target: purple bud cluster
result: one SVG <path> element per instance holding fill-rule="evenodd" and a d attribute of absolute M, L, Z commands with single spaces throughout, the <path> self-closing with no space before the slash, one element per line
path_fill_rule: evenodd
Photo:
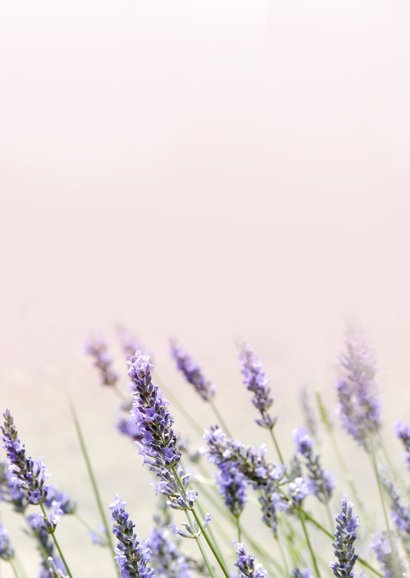
<path fill-rule="evenodd" d="M 260 564 L 256 564 L 254 556 L 246 554 L 244 546 L 242 543 L 234 543 L 237 555 L 237 559 L 235 565 L 239 568 L 238 578 L 268 578 L 268 574 L 266 570 Z"/>
<path fill-rule="evenodd" d="M 256 357 L 252 349 L 246 344 L 240 345 L 240 362 L 243 381 L 249 391 L 253 392 L 252 403 L 260 414 L 260 418 L 256 419 L 256 423 L 260 426 L 272 430 L 277 420 L 270 415 L 270 409 L 273 403 L 273 399 L 266 375 L 264 371 L 261 363 Z"/>
<path fill-rule="evenodd" d="M 5 528 L 0 520 L 0 559 L 7 561 L 13 560 L 15 552 L 11 544 L 8 532 Z"/>
<path fill-rule="evenodd" d="M 355 552 L 354 543 L 357 538 L 357 530 L 359 526 L 359 520 L 357 516 L 353 515 L 353 506 L 343 498 L 341 512 L 334 518 L 336 519 L 335 542 L 333 543 L 335 556 L 338 561 L 330 565 L 336 578 L 353 578 L 354 574 L 353 569 L 358 556 Z"/>
<path fill-rule="evenodd" d="M 403 577 L 406 574 L 402 573 L 401 563 L 397 557 L 397 553 L 392 554 L 390 543 L 387 532 L 379 532 L 374 535 L 371 545 L 382 570 L 383 574 L 383 578 L 396 578 L 398 570 Z"/>
<path fill-rule="evenodd" d="M 320 456 L 313 453 L 313 442 L 304 428 L 299 428 L 293 432 L 296 445 L 297 453 L 304 458 L 306 467 L 308 474 L 308 486 L 309 492 L 316 496 L 322 503 L 327 503 L 330 499 L 332 495 L 335 483 L 331 474 L 323 469 L 320 462 Z"/>
<path fill-rule="evenodd" d="M 189 489 L 189 474 L 185 473 L 180 465 L 181 453 L 173 427 L 174 421 L 167 408 L 168 403 L 163 398 L 159 389 L 152 381 L 151 370 L 152 366 L 148 355 L 137 354 L 128 362 L 129 366 L 128 373 L 132 380 L 134 388 L 134 398 L 132 414 L 140 432 L 141 438 L 137 441 L 145 462 L 160 480 L 157 490 L 167 496 L 171 507 L 179 509 L 191 509 L 197 497 L 197 492 Z"/>
<path fill-rule="evenodd" d="M 86 343 L 85 351 L 94 361 L 94 365 L 99 372 L 102 384 L 106 386 L 115 386 L 118 381 L 118 376 L 112 367 L 112 359 L 108 352 L 108 346 L 104 339 L 96 337 L 91 339 Z"/>
<path fill-rule="evenodd" d="M 307 569 L 301 570 L 297 568 L 295 568 L 292 573 L 292 578 L 314 578 L 312 573 L 310 569 Z"/>
<path fill-rule="evenodd" d="M 170 352 L 176 364 L 178 369 L 184 376 L 187 382 L 191 384 L 202 399 L 207 402 L 213 398 L 216 392 L 216 386 L 206 379 L 200 367 L 193 359 L 188 352 L 179 346 L 175 340 L 171 340 L 170 345 Z"/>
<path fill-rule="evenodd" d="M 396 434 L 403 444 L 406 452 L 406 457 L 408 470 L 410 471 L 410 425 L 398 422 L 396 425 Z"/>
<path fill-rule="evenodd" d="M 150 553 L 146 543 L 141 542 L 137 537 L 134 531 L 135 525 L 133 521 L 129 518 L 129 515 L 125 509 L 125 504 L 117 495 L 110 507 L 113 521 L 114 521 L 113 532 L 117 539 L 117 545 L 115 549 L 115 556 L 120 572 L 120 578 L 150 578 L 154 576 L 154 572 L 150 565 Z"/>
<path fill-rule="evenodd" d="M 155 572 L 156 578 L 191 578 L 192 573 L 187 558 L 180 552 L 176 541 L 170 537 L 168 529 L 162 527 L 160 528 L 154 528 L 151 533 L 150 540 L 151 559 Z"/>
<path fill-rule="evenodd" d="M 221 462 L 218 466 L 217 476 L 216 479 L 219 490 L 224 500 L 225 504 L 234 517 L 238 518 L 241 514 L 247 501 L 247 485 L 245 476 L 230 462 Z"/>
<path fill-rule="evenodd" d="M 45 483 L 46 475 L 46 471 L 42 462 L 33 460 L 27 456 L 24 444 L 19 440 L 17 430 L 9 410 L 6 410 L 3 415 L 4 419 L 4 423 L 1 429 L 3 436 L 3 446 L 5 450 L 10 464 L 9 468 L 11 475 L 10 481 L 14 490 L 20 493 L 29 504 L 39 504 L 45 501 L 47 494 L 47 487 Z"/>
<path fill-rule="evenodd" d="M 31 514 L 26 518 L 33 534 L 37 540 L 38 544 L 38 549 L 41 559 L 40 578 L 53 578 L 50 568 L 50 559 L 52 560 L 56 569 L 62 573 L 61 575 L 66 576 L 63 573 L 65 569 L 63 562 L 55 551 L 55 547 L 51 535 L 49 522 L 40 514 Z M 57 521 L 54 517 L 54 522 L 57 523 Z"/>
<path fill-rule="evenodd" d="M 342 427 L 354 438 L 356 442 L 369 451 L 369 436 L 380 429 L 380 404 L 375 392 L 376 388 L 375 382 L 376 366 L 373 353 L 364 341 L 362 336 L 357 332 L 351 332 L 348 336 L 346 343 L 346 349 L 340 357 L 340 374 L 336 386 L 339 403 L 339 411 Z"/>
<path fill-rule="evenodd" d="M 380 478 L 388 496 L 389 496 L 390 502 L 391 516 L 397 529 L 398 535 L 401 540 L 410 560 L 410 508 L 405 506 L 400 496 L 400 495 L 391 481 L 382 471 L 380 477 Z"/>
<path fill-rule="evenodd" d="M 258 493 L 263 516 L 263 522 L 277 534 L 277 512 L 287 510 L 290 506 L 289 500 L 283 498 L 283 493 L 279 490 L 285 476 L 285 467 L 271 464 L 266 460 L 264 447 L 259 452 L 253 448 L 245 446 L 239 442 L 228 438 L 219 426 L 214 426 L 203 436 L 208 445 L 208 454 L 210 461 L 220 469 L 225 464 L 229 464 L 242 474 Z"/>

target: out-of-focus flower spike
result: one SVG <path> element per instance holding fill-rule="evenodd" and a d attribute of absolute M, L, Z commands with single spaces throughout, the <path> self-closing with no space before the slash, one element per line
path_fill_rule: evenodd
<path fill-rule="evenodd" d="M 105 340 L 101 337 L 91 337 L 87 342 L 85 346 L 85 352 L 94 360 L 94 365 L 97 369 L 100 375 L 101 383 L 106 386 L 116 386 L 118 381 L 118 374 L 112 369 L 113 362 L 108 350 L 108 346 Z"/>
<path fill-rule="evenodd" d="M 400 422 L 396 424 L 396 435 L 401 441 L 405 449 L 406 453 L 407 468 L 410 472 L 410 425 Z"/>
<path fill-rule="evenodd" d="M 0 520 L 0 559 L 7 561 L 11 561 L 14 557 L 15 551 L 11 543 L 8 532 Z"/>
<path fill-rule="evenodd" d="M 176 340 L 170 340 L 170 353 L 175 362 L 178 369 L 184 376 L 187 382 L 191 384 L 200 397 L 205 401 L 208 401 L 213 398 L 216 392 L 216 387 L 213 383 L 206 379 L 201 368 L 194 360 L 188 352 L 177 344 Z"/>
<path fill-rule="evenodd" d="M 255 557 L 246 553 L 243 543 L 234 543 L 237 556 L 235 563 L 239 570 L 238 578 L 268 578 L 268 574 L 261 564 L 255 564 Z"/>

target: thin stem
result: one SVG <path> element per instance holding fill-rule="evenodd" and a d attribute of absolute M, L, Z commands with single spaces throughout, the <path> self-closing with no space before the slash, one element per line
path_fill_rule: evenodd
<path fill-rule="evenodd" d="M 274 432 L 273 428 L 269 429 L 272 440 L 275 447 L 276 452 L 278 456 L 280 462 L 283 466 L 285 463 L 281 451 Z"/>
<path fill-rule="evenodd" d="M 196 535 L 195 534 L 194 538 L 197 544 L 208 571 L 211 578 L 216 578 L 213 570 L 206 553 L 204 549 L 200 540 L 200 536 Z M 190 514 L 187 510 L 185 510 L 185 514 L 187 518 L 190 527 L 194 530 L 193 525 Z"/>
<path fill-rule="evenodd" d="M 25 578 L 27 578 L 27 575 L 24 567 L 17 553 L 15 553 L 14 558 L 14 562 L 16 567 L 17 567 L 20 577 Z"/>
<path fill-rule="evenodd" d="M 370 433 L 370 458 L 374 474 L 376 478 L 379 493 L 382 506 L 383 514 L 387 532 L 392 558 L 393 565 L 395 574 L 399 575 L 397 565 L 395 559 L 395 548 L 390 526 L 383 488 L 381 482 L 377 462 L 373 439 Z"/>
<path fill-rule="evenodd" d="M 15 578 L 20 578 L 14 561 L 12 560 L 14 559 L 10 559 L 9 561 Z"/>
<path fill-rule="evenodd" d="M 238 516 L 235 516 L 236 525 L 237 533 L 237 541 L 240 542 L 241 542 L 241 538 L 242 534 L 240 520 L 240 515 L 236 515 Z"/>
<path fill-rule="evenodd" d="M 55 535 L 55 532 L 51 532 L 51 536 L 54 544 L 63 563 L 69 578 L 73 578 L 71 572 L 67 563 L 60 547 L 57 539 Z M 47 518 L 47 514 L 44 507 L 43 503 L 40 502 L 40 507 L 42 511 L 44 518 Z"/>
<path fill-rule="evenodd" d="M 219 565 L 226 578 L 230 578 L 229 574 L 221 557 L 215 546 L 209 536 L 203 524 L 194 507 L 193 507 L 191 511 L 200 530 L 202 534 Z M 172 467 L 171 470 L 177 481 L 183 496 L 185 497 L 186 495 L 185 489 L 177 471 L 175 467 Z"/>
<path fill-rule="evenodd" d="M 117 576 L 119 577 L 119 572 L 117 564 L 115 560 L 114 545 L 112 540 L 111 531 L 108 522 L 100 493 L 98 487 L 96 479 L 85 443 L 84 437 L 73 405 L 70 403 L 71 412 L 80 445 L 86 466 L 89 477 L 100 515 L 102 523 L 105 529 L 107 539 L 109 546 L 112 559 Z"/>
<path fill-rule="evenodd" d="M 330 508 L 328 500 L 324 505 L 325 505 L 325 507 L 328 519 L 329 525 L 333 533 L 334 531 L 334 523 Z"/>
<path fill-rule="evenodd" d="M 277 542 L 279 548 L 280 554 L 285 571 L 287 576 L 290 576 L 290 572 L 285 554 L 283 548 L 280 538 L 279 532 L 278 531 L 275 537 L 275 541 Z"/>
<path fill-rule="evenodd" d="M 212 539 L 213 542 L 215 547 L 218 551 L 218 552 L 220 556 L 222 560 L 223 558 L 223 556 L 221 551 L 216 541 L 212 530 L 210 526 L 208 530 L 211 539 Z M 200 503 L 198 502 L 197 501 L 197 505 L 199 512 L 204 519 L 205 517 L 205 513 Z"/>
<path fill-rule="evenodd" d="M 219 411 L 217 406 L 213 398 L 209 398 L 209 403 L 219 423 L 225 431 L 227 435 L 231 438 L 233 437 L 224 419 Z"/>
<path fill-rule="evenodd" d="M 321 578 L 321 576 L 318 565 L 309 536 L 307 530 L 305 522 L 305 515 L 300 510 L 299 515 L 299 516 L 303 530 L 303 531 L 307 544 L 311 557 L 313 565 L 316 575 L 317 578 Z"/>

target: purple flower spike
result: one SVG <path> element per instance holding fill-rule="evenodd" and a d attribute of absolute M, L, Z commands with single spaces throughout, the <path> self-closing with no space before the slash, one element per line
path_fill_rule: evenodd
<path fill-rule="evenodd" d="M 115 549 L 116 559 L 120 573 L 121 578 L 150 578 L 154 576 L 154 572 L 150 565 L 150 553 L 147 544 L 140 541 L 134 532 L 135 524 L 129 517 L 129 515 L 125 509 L 125 504 L 117 495 L 110 507 L 112 518 L 114 522 L 113 529 L 113 533 L 117 539 L 117 546 Z"/>
<path fill-rule="evenodd" d="M 20 492 L 28 503 L 35 504 L 39 504 L 45 501 L 47 494 L 47 487 L 45 483 L 46 475 L 46 471 L 42 462 L 33 460 L 29 457 L 27 457 L 25 447 L 18 438 L 18 434 L 12 417 L 9 410 L 6 410 L 3 415 L 4 419 L 4 424 L 1 428 L 3 436 L 3 445 L 10 463 L 9 469 L 11 474 L 10 480 L 15 491 Z"/>
<path fill-rule="evenodd" d="M 191 384 L 199 395 L 204 401 L 208 401 L 213 398 L 216 392 L 216 386 L 206 379 L 200 367 L 193 359 L 186 350 L 177 345 L 176 340 L 171 340 L 170 345 L 170 351 L 171 355 L 175 361 L 178 369 L 184 376 L 187 382 Z"/>
<path fill-rule="evenodd" d="M 240 345 L 240 359 L 243 381 L 249 391 L 253 392 L 252 403 L 259 412 L 261 417 L 255 420 L 259 426 L 272 430 L 277 420 L 271 417 L 269 411 L 273 403 L 273 399 L 266 375 L 260 362 L 256 357 L 252 349 L 246 344 Z"/>
<path fill-rule="evenodd" d="M 152 564 L 155 569 L 155 575 L 159 578 L 191 578 L 192 574 L 188 560 L 179 550 L 176 540 L 172 538 L 168 529 L 162 527 L 160 528 L 154 528 L 151 533 L 150 540 L 150 545 Z"/>
<path fill-rule="evenodd" d="M 247 486 L 245 476 L 232 464 L 228 462 L 225 463 L 221 462 L 218 467 L 217 478 L 217 483 L 221 494 L 224 500 L 225 504 L 233 515 L 238 518 L 241 514 L 246 503 L 247 495 Z"/>
<path fill-rule="evenodd" d="M 368 451 L 370 450 L 370 441 L 369 436 L 380 429 L 380 405 L 375 392 L 376 388 L 375 381 L 376 367 L 374 354 L 365 342 L 358 330 L 347 332 L 346 349 L 340 357 L 340 374 L 336 386 L 339 402 L 339 411 L 342 427 L 354 438 L 356 442 Z"/>
<path fill-rule="evenodd" d="M 323 503 L 327 503 L 330 499 L 332 495 L 335 483 L 331 474 L 323 469 L 320 462 L 320 456 L 313 453 L 313 442 L 304 428 L 298 428 L 294 433 L 294 438 L 296 445 L 297 452 L 304 458 L 306 467 L 308 472 L 308 485 L 309 491 L 319 499 Z"/>
<path fill-rule="evenodd" d="M 339 562 L 331 564 L 334 575 L 338 578 L 353 578 L 354 574 L 353 569 L 358 556 L 355 552 L 354 543 L 357 537 L 357 530 L 359 526 L 359 521 L 358 517 L 353 515 L 353 511 L 352 504 L 348 503 L 346 499 L 343 499 L 341 512 L 336 517 L 336 530 L 334 534 L 335 538 L 335 542 L 333 543 L 335 555 Z"/>
<path fill-rule="evenodd" d="M 0 520 L 0 559 L 7 561 L 9 561 L 13 559 L 15 553 L 14 549 L 11 544 L 8 532 Z"/>
<path fill-rule="evenodd" d="M 97 369 L 99 371 L 102 384 L 106 386 L 115 386 L 118 381 L 118 376 L 112 368 L 112 359 L 108 352 L 108 346 L 104 339 L 95 337 L 89 340 L 86 345 L 85 351 L 94 361 L 94 365 Z"/>
<path fill-rule="evenodd" d="M 255 564 L 255 560 L 254 556 L 246 554 L 243 543 L 234 543 L 237 555 L 237 559 L 235 563 L 239 570 L 238 578 L 268 578 L 268 574 L 266 570 L 259 564 Z"/>
<path fill-rule="evenodd" d="M 410 425 L 402 423 L 396 423 L 396 433 L 397 437 L 401 440 L 404 446 L 407 455 L 406 457 L 408 470 L 410 471 Z"/>

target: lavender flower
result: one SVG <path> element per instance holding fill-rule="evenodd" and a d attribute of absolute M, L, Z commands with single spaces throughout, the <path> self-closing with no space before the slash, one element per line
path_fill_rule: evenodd
<path fill-rule="evenodd" d="M 163 400 L 162 395 L 158 387 L 152 382 L 151 371 L 152 366 L 148 356 L 138 354 L 129 361 L 129 373 L 134 385 L 133 417 L 141 432 L 141 438 L 138 442 L 144 461 L 160 480 L 157 490 L 167 496 L 171 507 L 179 509 L 191 509 L 197 497 L 196 491 L 189 489 L 189 475 L 184 472 L 180 464 L 181 456 L 181 451 L 178 446 L 177 437 L 173 429 L 173 419 L 167 408 L 167 402 Z"/>
<path fill-rule="evenodd" d="M 228 462 L 219 464 L 217 475 L 217 485 L 226 505 L 233 516 L 238 518 L 241 514 L 245 505 L 247 497 L 247 486 L 245 476 L 232 464 Z"/>
<path fill-rule="evenodd" d="M 11 481 L 15 490 L 21 492 L 28 503 L 37 504 L 44 502 L 47 495 L 47 487 L 45 483 L 46 473 L 45 467 L 41 462 L 32 460 L 30 457 L 27 457 L 25 447 L 18 438 L 18 434 L 12 417 L 8 409 L 3 413 L 4 419 L 4 424 L 1 428 L 3 436 L 3 445 L 10 463 Z"/>
<path fill-rule="evenodd" d="M 95 529 L 90 529 L 89 534 L 93 545 L 97 545 L 105 547 L 108 546 L 108 542 L 106 528 L 101 524 L 94 530 Z"/>
<path fill-rule="evenodd" d="M 0 559 L 7 561 L 9 561 L 13 559 L 15 553 L 14 549 L 11 544 L 8 532 L 0 520 Z"/>
<path fill-rule="evenodd" d="M 394 556 L 392 554 L 389 540 L 386 532 L 378 532 L 374 537 L 372 543 L 372 548 L 381 567 L 383 572 L 383 578 L 395 578 L 397 570 L 404 576 L 404 573 L 402 574 L 401 562 L 397 558 L 397 552 Z"/>
<path fill-rule="evenodd" d="M 96 337 L 91 339 L 86 343 L 85 351 L 94 361 L 94 365 L 97 369 L 99 371 L 102 384 L 106 386 L 115 386 L 118 381 L 118 376 L 112 368 L 112 359 L 108 352 L 108 346 L 104 339 Z"/>
<path fill-rule="evenodd" d="M 398 492 L 391 481 L 389 480 L 384 472 L 380 472 L 380 479 L 390 499 L 391 515 L 394 522 L 398 530 L 398 534 L 410 559 L 410 509 L 404 505 Z"/>
<path fill-rule="evenodd" d="M 288 487 L 289 491 L 289 495 L 292 501 L 295 505 L 300 506 L 308 494 L 308 487 L 303 478 L 301 477 L 297 477 L 291 482 L 290 482 Z"/>
<path fill-rule="evenodd" d="M 297 568 L 295 568 L 292 573 L 292 578 L 314 578 L 312 572 L 308 569 L 301 570 Z"/>
<path fill-rule="evenodd" d="M 271 417 L 269 411 L 273 403 L 273 399 L 266 375 L 263 370 L 261 362 L 255 357 L 253 350 L 245 343 L 240 346 L 240 357 L 241 369 L 244 383 L 249 391 L 253 392 L 252 403 L 262 416 L 254 421 L 260 426 L 272 430 L 277 420 Z"/>
<path fill-rule="evenodd" d="M 61 510 L 61 514 L 74 514 L 76 510 L 76 504 L 68 495 L 64 493 L 55 485 L 49 484 L 47 487 L 46 499 L 45 497 L 44 504 L 49 508 L 54 507 L 57 503 L 60 510 Z"/>
<path fill-rule="evenodd" d="M 179 551 L 177 543 L 171 537 L 168 530 L 164 528 L 154 528 L 151 533 L 150 540 L 150 545 L 152 564 L 155 570 L 155 575 L 159 578 L 191 578 L 191 573 L 190 566 L 186 557 Z"/>
<path fill-rule="evenodd" d="M 410 425 L 398 422 L 396 425 L 396 433 L 397 437 L 401 440 L 404 446 L 407 456 L 406 458 L 408 470 L 410 471 Z"/>
<path fill-rule="evenodd" d="M 380 429 L 380 404 L 375 394 L 376 385 L 374 380 L 376 371 L 374 355 L 367 345 L 358 331 L 350 331 L 347 336 L 346 350 L 340 357 L 340 375 L 336 385 L 339 401 L 339 410 L 342 426 L 356 441 L 360 445 L 369 451 L 370 447 L 369 436 Z"/>
<path fill-rule="evenodd" d="M 307 470 L 308 470 L 308 483 L 309 491 L 313 494 L 323 503 L 327 503 L 330 499 L 332 495 L 334 487 L 334 481 L 332 476 L 322 468 L 319 455 L 314 456 L 313 449 L 313 443 L 308 434 L 304 428 L 299 428 L 294 431 L 294 439 L 296 444 L 297 452 L 304 457 Z"/>
<path fill-rule="evenodd" d="M 210 401 L 214 396 L 216 392 L 216 386 L 206 379 L 200 367 L 193 359 L 186 350 L 177 345 L 176 340 L 171 340 L 170 345 L 170 349 L 171 355 L 175 361 L 178 369 L 181 371 L 188 383 L 192 385 L 201 398 L 205 401 Z"/>
<path fill-rule="evenodd" d="M 268 574 L 266 570 L 263 569 L 262 565 L 258 564 L 255 564 L 255 560 L 254 556 L 246 554 L 243 543 L 234 543 L 237 555 L 237 559 L 235 563 L 239 570 L 238 578 L 268 578 Z"/>
<path fill-rule="evenodd" d="M 247 480 L 258 493 L 263 516 L 263 522 L 277 534 L 277 512 L 287 510 L 291 505 L 290 501 L 283 497 L 280 487 L 285 475 L 285 468 L 281 466 L 276 466 L 266 461 L 265 448 L 261 448 L 259 452 L 253 448 L 245 446 L 236 440 L 228 439 L 219 426 L 214 426 L 203 436 L 208 445 L 208 457 L 219 469 L 224 464 L 230 464 L 243 474 Z"/>
<path fill-rule="evenodd" d="M 150 553 L 146 543 L 141 542 L 137 537 L 134 531 L 135 526 L 125 509 L 125 504 L 117 495 L 110 507 L 112 516 L 114 522 L 113 529 L 113 534 L 116 536 L 118 544 L 115 550 L 116 556 L 115 556 L 120 572 L 121 578 L 150 578 L 154 576 L 154 572 L 150 565 Z"/>
<path fill-rule="evenodd" d="M 358 517 L 353 515 L 353 511 L 352 504 L 348 503 L 346 499 L 343 499 L 341 512 L 336 517 L 336 530 L 334 534 L 335 538 L 335 542 L 333 543 L 335 555 L 339 562 L 331 564 L 334 575 L 338 578 L 353 578 L 354 574 L 353 569 L 358 556 L 355 552 L 353 544 L 357 537 L 357 530 L 359 525 L 359 521 Z"/>
<path fill-rule="evenodd" d="M 60 558 L 55 552 L 55 548 L 54 543 L 50 535 L 49 528 L 43 515 L 37 514 L 31 514 L 27 517 L 27 521 L 32 531 L 38 542 L 38 548 L 41 558 L 40 578 L 53 578 L 56 576 L 66 576 L 64 564 Z M 54 567 L 54 575 L 50 567 L 50 560 L 52 560 Z M 57 568 L 61 575 L 56 574 Z"/>

